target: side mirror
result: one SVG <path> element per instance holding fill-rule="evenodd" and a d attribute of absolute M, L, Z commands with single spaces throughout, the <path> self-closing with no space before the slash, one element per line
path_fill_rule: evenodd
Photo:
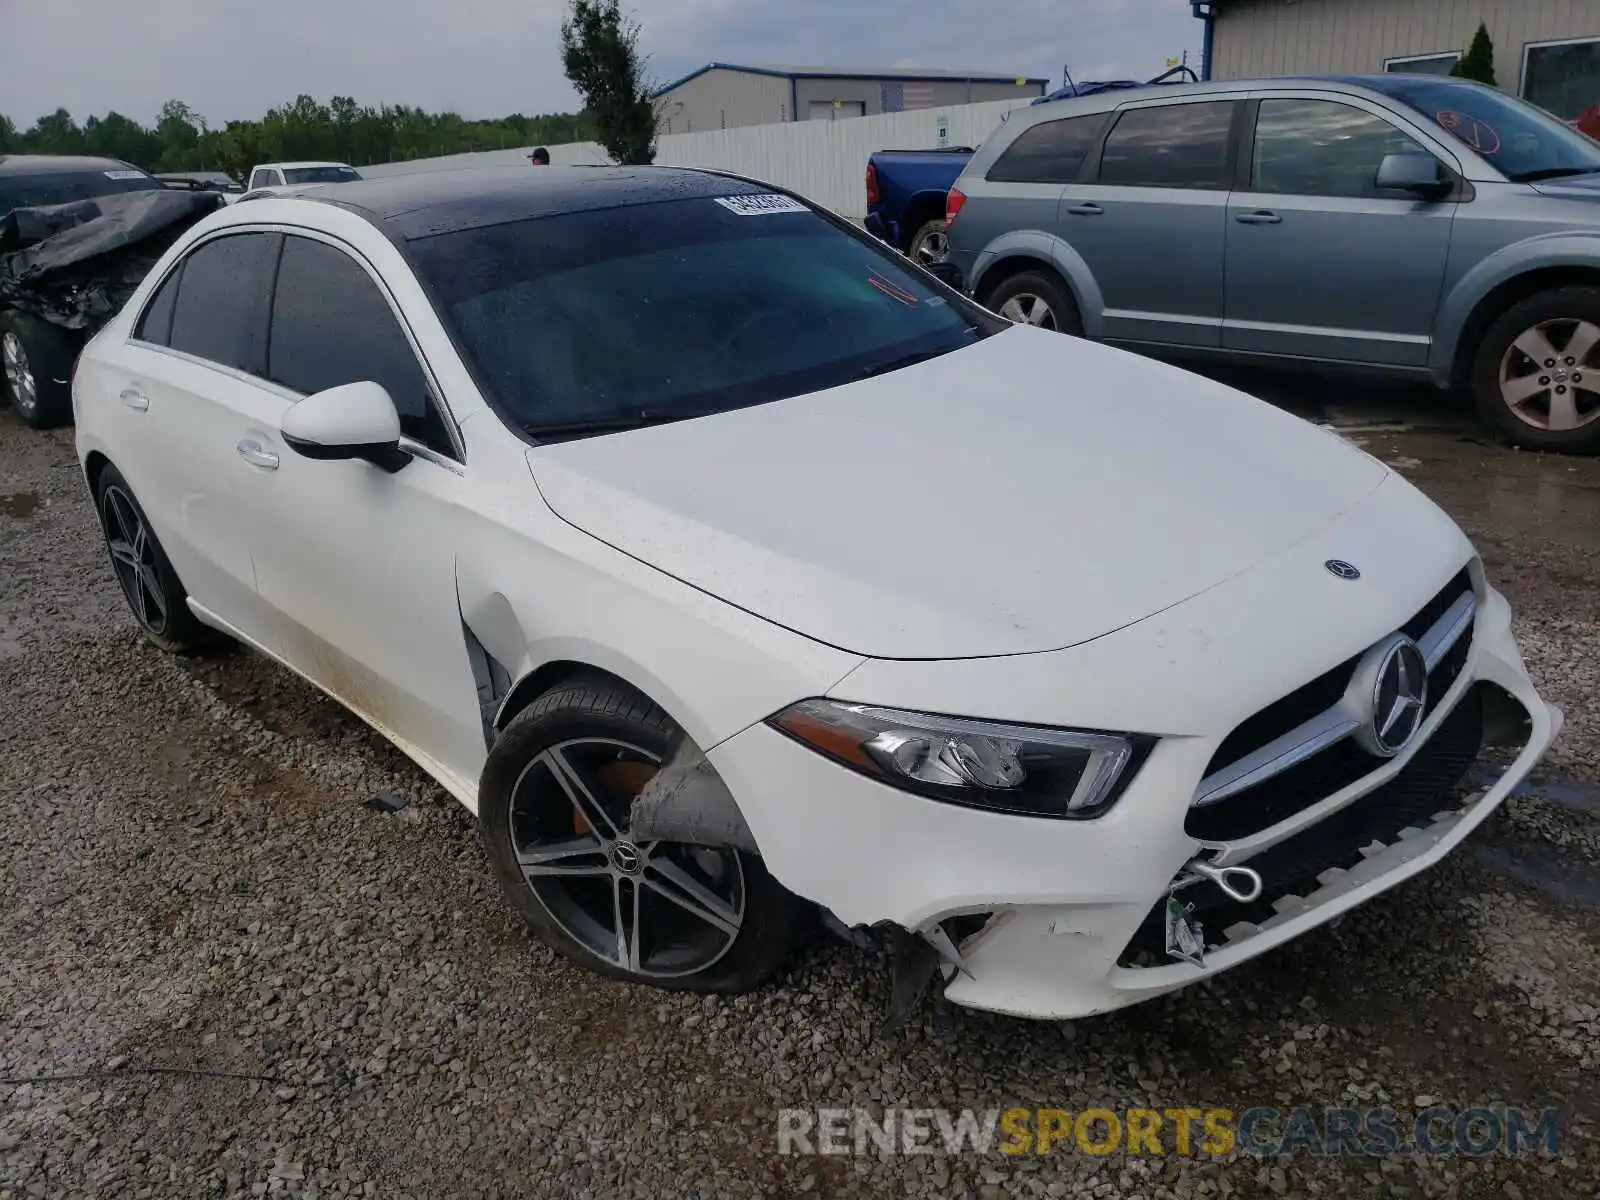
<path fill-rule="evenodd" d="M 927 265 L 927 270 L 942 282 L 958 291 L 964 291 L 964 282 L 962 270 L 955 264 L 944 260 Z"/>
<path fill-rule="evenodd" d="M 334 387 L 306 396 L 290 407 L 281 420 L 280 431 L 287 446 L 306 458 L 322 460 L 364 459 L 392 474 L 411 460 L 411 455 L 399 447 L 400 427 L 398 412 L 387 390 L 375 382 L 362 381 Z"/>
<path fill-rule="evenodd" d="M 1451 185 L 1449 180 L 1442 177 L 1439 163 L 1431 155 L 1414 153 L 1390 153 L 1383 158 L 1376 174 L 1375 185 L 1380 190 L 1411 192 L 1426 197 L 1438 196 L 1448 191 Z"/>

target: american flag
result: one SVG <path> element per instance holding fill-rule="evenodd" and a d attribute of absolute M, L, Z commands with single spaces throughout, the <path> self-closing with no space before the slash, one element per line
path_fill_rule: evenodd
<path fill-rule="evenodd" d="M 882 108 L 885 113 L 898 112 L 931 107 L 935 104 L 933 84 L 925 83 L 907 83 L 899 81 L 886 81 L 881 84 Z"/>

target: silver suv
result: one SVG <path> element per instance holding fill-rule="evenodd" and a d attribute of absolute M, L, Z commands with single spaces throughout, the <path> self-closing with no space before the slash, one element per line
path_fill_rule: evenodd
<path fill-rule="evenodd" d="M 1009 318 L 1165 354 L 1380 371 L 1474 394 L 1481 416 L 1523 447 L 1600 453 L 1600 144 L 1527 103 L 1477 84 L 1432 76 L 1384 75 L 1237 81 L 1105 94 L 1018 109 L 972 158 L 948 198 L 950 261 L 979 302 Z"/>

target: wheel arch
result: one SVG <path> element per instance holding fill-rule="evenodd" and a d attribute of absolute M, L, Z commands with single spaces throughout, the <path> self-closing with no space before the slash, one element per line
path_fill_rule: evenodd
<path fill-rule="evenodd" d="M 909 253 L 914 238 L 923 225 L 932 220 L 943 219 L 946 211 L 946 191 L 927 190 L 914 194 L 905 204 L 903 217 L 899 223 L 901 251 Z"/>
<path fill-rule="evenodd" d="M 108 456 L 100 450 L 94 449 L 88 452 L 83 461 L 83 469 L 86 482 L 92 497 L 96 492 L 99 480 L 105 469 L 112 464 Z"/>
<path fill-rule="evenodd" d="M 1442 301 L 1436 326 L 1431 368 L 1438 384 L 1460 390 L 1469 387 L 1472 364 L 1482 336 L 1497 319 L 1515 305 L 1543 291 L 1572 286 L 1600 286 L 1600 239 L 1592 235 L 1551 235 L 1509 247 L 1482 261 L 1457 283 Z"/>
<path fill-rule="evenodd" d="M 1074 249 L 1058 237 L 1037 231 L 1019 231 L 1001 237 L 984 249 L 974 267 L 971 294 L 981 302 L 1007 279 L 1028 270 L 1045 270 L 1058 280 L 1076 305 L 1086 337 L 1099 337 L 1103 323 L 1103 300 L 1086 263 Z"/>

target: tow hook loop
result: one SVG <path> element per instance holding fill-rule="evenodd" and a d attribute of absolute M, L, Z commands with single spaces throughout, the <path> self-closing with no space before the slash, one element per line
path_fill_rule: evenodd
<path fill-rule="evenodd" d="M 1182 902 L 1174 892 L 1168 896 L 1165 908 L 1166 949 L 1169 956 L 1199 966 L 1204 966 L 1205 940 L 1200 922 L 1189 918 L 1195 906 Z"/>
<path fill-rule="evenodd" d="M 1251 903 L 1260 896 L 1262 889 L 1262 879 L 1256 871 L 1246 866 L 1217 867 L 1209 862 L 1197 859 L 1189 863 L 1189 870 L 1202 878 L 1210 880 L 1230 898 L 1241 903 Z"/>

